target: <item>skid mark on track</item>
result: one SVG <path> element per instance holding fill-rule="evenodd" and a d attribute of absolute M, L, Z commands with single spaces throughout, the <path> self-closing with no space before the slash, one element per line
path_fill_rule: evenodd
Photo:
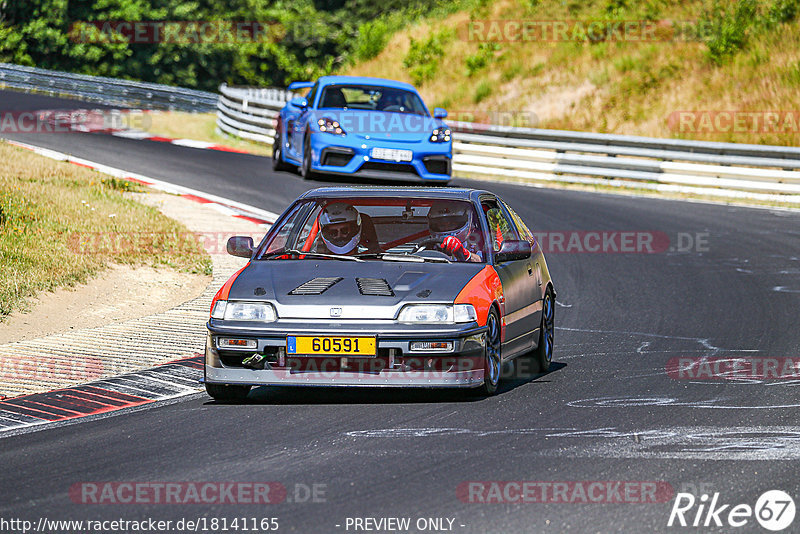
<path fill-rule="evenodd" d="M 12 398 L 0 402 L 0 435 L 7 432 L 94 416 L 161 401 L 173 399 L 197 393 L 200 389 L 198 382 L 202 375 L 203 356 L 197 355 L 138 372 L 126 374 L 73 387 Z"/>
<path fill-rule="evenodd" d="M 751 410 L 763 410 L 785 408 L 800 408 L 800 402 L 794 402 L 786 403 L 779 400 L 774 403 L 767 403 L 748 405 L 741 404 L 742 398 L 734 398 L 721 397 L 709 399 L 689 401 L 682 401 L 673 397 L 647 397 L 626 396 L 622 397 L 600 397 L 570 401 L 565 404 L 570 407 L 581 408 L 619 408 L 642 407 L 676 407 L 704 409 Z"/>
<path fill-rule="evenodd" d="M 800 427 L 790 426 L 767 427 L 763 426 L 717 427 L 704 426 L 688 427 L 648 428 L 625 430 L 614 427 L 602 427 L 585 429 L 571 428 L 530 428 L 491 430 L 460 428 L 392 428 L 348 431 L 344 434 L 349 438 L 376 440 L 401 440 L 416 439 L 438 440 L 458 448 L 460 438 L 471 440 L 482 438 L 505 439 L 512 441 L 534 440 L 540 447 L 510 447 L 508 451 L 521 450 L 523 455 L 573 457 L 668 458 L 760 461 L 782 459 L 800 459 Z M 550 448 L 541 448 L 542 443 L 551 443 Z M 441 453 L 446 452 L 432 445 L 432 449 Z M 400 455 L 405 450 L 400 446 Z"/>

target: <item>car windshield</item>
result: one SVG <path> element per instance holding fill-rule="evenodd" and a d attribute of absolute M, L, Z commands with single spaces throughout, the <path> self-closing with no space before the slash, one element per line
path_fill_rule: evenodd
<path fill-rule="evenodd" d="M 362 85 L 330 85 L 325 87 L 320 98 L 319 109 L 329 109 L 362 110 L 390 112 L 404 113 L 427 116 L 427 111 L 420 97 L 414 92 L 396 88 Z"/>
<path fill-rule="evenodd" d="M 485 248 L 486 244 L 472 203 L 462 200 L 433 199 L 429 198 L 365 197 L 361 198 L 323 198 L 299 201 L 269 234 L 255 258 L 261 260 L 303 259 L 332 259 L 377 261 L 484 262 L 488 255 Z M 468 253 L 454 253 L 442 244 L 451 236 L 456 237 Z"/>

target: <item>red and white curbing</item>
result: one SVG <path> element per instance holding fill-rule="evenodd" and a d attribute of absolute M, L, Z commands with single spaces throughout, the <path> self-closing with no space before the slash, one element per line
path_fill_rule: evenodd
<path fill-rule="evenodd" d="M 246 151 L 223 145 L 191 139 L 171 138 L 163 136 L 154 136 L 148 132 L 137 130 L 120 130 L 107 132 L 114 136 L 130 139 L 169 143 L 170 144 L 192 148 L 212 150 L 245 154 L 252 154 L 252 152 Z"/>
<path fill-rule="evenodd" d="M 179 195 L 185 198 L 208 205 L 214 209 L 228 215 L 250 221 L 257 224 L 268 225 L 274 223 L 280 215 L 275 213 L 235 201 L 193 189 L 159 180 L 63 153 L 12 140 L 5 141 L 14 146 L 32 151 L 37 154 L 54 160 L 67 162 L 94 170 L 118 178 L 138 183 L 165 192 Z"/>

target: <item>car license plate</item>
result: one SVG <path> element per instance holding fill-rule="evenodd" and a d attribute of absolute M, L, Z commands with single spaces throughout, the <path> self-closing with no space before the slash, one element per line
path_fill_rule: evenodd
<path fill-rule="evenodd" d="M 322 336 L 287 336 L 287 354 L 312 356 L 317 355 L 337 355 L 361 357 L 374 357 L 376 353 L 376 337 L 344 337 Z"/>
<path fill-rule="evenodd" d="M 392 149 L 384 148 L 373 148 L 371 152 L 371 158 L 399 162 L 412 162 L 413 154 L 411 150 Z"/>

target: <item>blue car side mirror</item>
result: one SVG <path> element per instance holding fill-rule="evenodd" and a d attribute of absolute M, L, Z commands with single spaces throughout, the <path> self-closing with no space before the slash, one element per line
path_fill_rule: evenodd
<path fill-rule="evenodd" d="M 307 108 L 308 106 L 308 102 L 306 98 L 302 97 L 295 97 L 289 101 L 289 104 L 299 108 Z"/>
<path fill-rule="evenodd" d="M 436 119 L 442 119 L 447 118 L 448 114 L 447 110 L 438 107 L 434 109 L 433 117 Z"/>

